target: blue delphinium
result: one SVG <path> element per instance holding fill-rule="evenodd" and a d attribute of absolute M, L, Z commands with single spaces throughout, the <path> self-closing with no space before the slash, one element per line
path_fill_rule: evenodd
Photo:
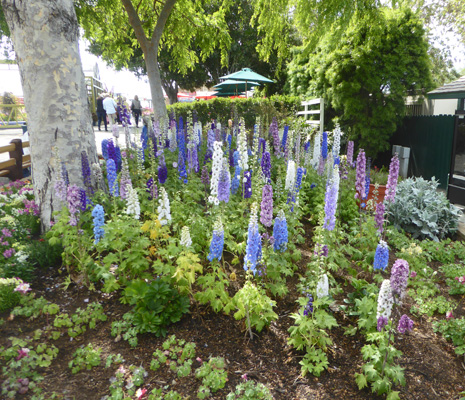
<path fill-rule="evenodd" d="M 164 158 L 163 155 L 160 159 L 160 162 L 158 168 L 158 180 L 160 184 L 164 184 L 167 178 L 168 171 L 167 170 L 166 163 Z"/>
<path fill-rule="evenodd" d="M 107 161 L 107 176 L 110 194 L 111 195 L 115 197 L 119 197 L 119 188 L 117 180 L 117 175 L 115 163 L 113 159 L 109 158 Z"/>
<path fill-rule="evenodd" d="M 336 217 L 335 215 L 337 207 L 338 198 L 339 190 L 339 174 L 337 166 L 334 169 L 332 177 L 329 179 L 326 190 L 325 199 L 325 208 L 324 206 L 325 214 L 324 223 L 323 228 L 329 231 L 334 230 L 336 221 Z"/>
<path fill-rule="evenodd" d="M 86 151 L 82 151 L 81 154 L 81 165 L 83 180 L 84 186 L 90 190 L 91 190 L 91 172 L 90 168 Z"/>
<path fill-rule="evenodd" d="M 108 153 L 108 142 L 110 142 L 106 139 L 103 139 L 101 143 L 102 155 L 103 156 L 105 160 L 107 160 L 109 156 Z"/>
<path fill-rule="evenodd" d="M 115 146 L 112 139 L 111 141 L 111 139 L 107 141 L 107 145 L 108 159 L 112 159 L 114 161 L 115 167 L 116 169 L 117 165 L 117 159 Z"/>
<path fill-rule="evenodd" d="M 378 244 L 376 249 L 373 268 L 375 269 L 373 270 L 385 270 L 388 264 L 389 256 L 389 249 L 386 242 L 382 240 L 380 240 L 379 244 Z"/>
<path fill-rule="evenodd" d="M 287 221 L 284 214 L 284 210 L 280 210 L 275 220 L 273 231 L 274 244 L 273 245 L 275 251 L 279 251 L 283 252 L 287 249 L 288 237 L 288 232 Z"/>
<path fill-rule="evenodd" d="M 82 188 L 79 188 L 80 203 L 80 207 L 82 211 L 85 211 L 87 206 L 87 202 L 88 202 L 86 194 L 86 190 Z"/>
<path fill-rule="evenodd" d="M 321 154 L 323 159 L 326 160 L 326 159 L 328 155 L 328 136 L 327 132 L 323 132 L 323 135 L 321 149 Z"/>
<path fill-rule="evenodd" d="M 295 192 L 298 193 L 299 193 L 302 183 L 302 179 L 304 174 L 304 170 L 302 167 L 298 167 L 297 170 L 295 186 Z"/>
<path fill-rule="evenodd" d="M 122 164 L 122 159 L 121 150 L 119 146 L 115 146 L 116 160 L 116 165 L 118 173 L 120 170 L 121 172 Z"/>
<path fill-rule="evenodd" d="M 224 229 L 221 220 L 218 218 L 214 225 L 213 233 L 208 256 L 207 258 L 211 263 L 215 259 L 220 261 L 222 257 L 223 248 L 224 244 Z"/>
<path fill-rule="evenodd" d="M 141 136 L 141 142 L 142 148 L 145 155 L 145 151 L 148 147 L 148 131 L 147 126 L 144 125 L 142 129 Z"/>
<path fill-rule="evenodd" d="M 288 134 L 289 126 L 286 125 L 284 128 L 282 139 L 281 147 L 283 152 L 285 152 L 287 144 L 287 140 Z"/>
<path fill-rule="evenodd" d="M 220 174 L 218 185 L 218 199 L 220 202 L 223 201 L 226 203 L 230 202 L 229 201 L 230 191 L 230 187 L 231 183 L 229 170 L 226 163 L 224 163 L 221 171 Z"/>
<path fill-rule="evenodd" d="M 93 221 L 94 229 L 93 227 L 94 235 L 94 243 L 98 243 L 100 240 L 104 235 L 104 229 L 102 228 L 104 224 L 104 210 L 102 206 L 98 204 L 93 208 L 92 213 Z"/>
<path fill-rule="evenodd" d="M 246 198 L 250 198 L 252 195 L 252 181 L 251 172 L 249 171 L 245 171 L 244 174 L 244 180 L 245 178 L 244 186 L 244 190 L 243 197 Z"/>
<path fill-rule="evenodd" d="M 179 179 L 181 179 L 185 182 L 183 183 L 187 183 L 187 174 L 185 164 L 185 160 L 183 156 L 183 154 L 181 150 L 179 150 L 178 157 L 178 165 Z"/>
<path fill-rule="evenodd" d="M 262 255 L 262 249 L 261 236 L 259 232 L 258 225 L 258 207 L 255 202 L 252 206 L 250 219 L 248 229 L 248 234 L 246 250 L 246 254 L 244 260 L 244 270 L 248 270 L 250 269 L 253 273 L 255 275 L 257 271 L 257 264 L 260 260 Z"/>

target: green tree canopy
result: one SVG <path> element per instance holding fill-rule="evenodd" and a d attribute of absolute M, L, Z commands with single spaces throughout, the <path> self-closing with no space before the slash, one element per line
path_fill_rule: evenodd
<path fill-rule="evenodd" d="M 428 46 L 422 22 L 409 8 L 393 9 L 382 8 L 378 14 L 376 20 L 364 13 L 354 14 L 347 28 L 339 32 L 334 32 L 335 28 L 327 32 L 314 52 L 309 55 L 303 50 L 297 51 L 289 69 L 291 93 L 307 96 L 323 96 L 340 117 L 340 122 L 361 147 L 365 149 L 370 156 L 374 157 L 380 152 L 388 149 L 390 136 L 395 132 L 397 125 L 404 114 L 404 96 L 421 94 L 431 88 L 430 64 L 427 52 Z M 337 41 L 333 40 L 335 35 L 341 38 Z"/>

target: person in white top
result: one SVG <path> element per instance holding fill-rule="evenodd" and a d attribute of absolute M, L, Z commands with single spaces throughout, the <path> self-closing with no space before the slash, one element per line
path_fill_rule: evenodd
<path fill-rule="evenodd" d="M 116 109 L 117 105 L 114 99 L 109 96 L 111 95 L 107 93 L 103 96 L 105 97 L 103 101 L 103 108 L 105 109 L 106 113 L 108 116 L 110 124 L 110 127 L 113 128 L 113 124 L 115 124 L 116 120 Z"/>

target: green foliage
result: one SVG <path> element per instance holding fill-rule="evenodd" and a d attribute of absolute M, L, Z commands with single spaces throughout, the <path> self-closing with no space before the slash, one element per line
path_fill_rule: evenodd
<path fill-rule="evenodd" d="M 409 295 L 414 299 L 415 305 L 412 306 L 410 311 L 415 314 L 422 314 L 426 315 L 430 317 L 436 313 L 440 314 L 444 314 L 455 307 L 454 303 L 450 302 L 442 295 L 436 297 L 436 293 L 440 291 L 435 288 L 421 288 L 421 286 L 415 291 L 413 290 L 409 291 Z"/>
<path fill-rule="evenodd" d="M 248 279 L 242 288 L 238 291 L 234 297 L 234 303 L 238 309 L 234 315 L 237 320 L 246 318 L 246 325 L 249 332 L 253 326 L 259 333 L 266 326 L 268 326 L 272 321 L 277 319 L 278 315 L 273 310 L 273 308 L 276 304 L 276 302 L 270 299 L 262 288 L 258 287 Z"/>
<path fill-rule="evenodd" d="M 193 359 L 195 356 L 195 343 L 189 342 L 187 343 L 183 340 L 176 339 L 175 335 L 172 335 L 162 344 L 163 350 L 157 349 L 153 354 L 153 358 L 150 365 L 150 369 L 154 371 L 158 370 L 162 366 L 167 366 L 181 378 L 191 375 Z"/>
<path fill-rule="evenodd" d="M 465 354 L 465 318 L 453 318 L 446 320 L 441 320 L 433 322 L 433 328 L 435 332 L 440 332 L 445 338 L 453 343 L 455 347 L 455 352 L 460 355 Z"/>
<path fill-rule="evenodd" d="M 362 355 L 365 362 L 362 367 L 362 372 L 355 374 L 357 384 L 360 390 L 366 387 L 370 384 L 372 388 L 372 393 L 383 394 L 387 394 L 389 399 L 399 399 L 398 392 L 392 390 L 394 385 L 400 384 L 405 385 L 404 369 L 399 366 L 394 364 L 396 358 L 400 357 L 403 353 L 389 344 L 386 331 L 367 334 L 367 340 L 372 343 L 365 345 L 362 349 Z"/>
<path fill-rule="evenodd" d="M 197 280 L 197 282 L 202 289 L 202 291 L 197 291 L 194 296 L 195 300 L 202 304 L 210 303 L 210 305 L 215 312 L 223 311 L 227 315 L 234 307 L 233 299 L 229 295 L 227 289 L 229 285 L 229 280 L 223 268 L 219 267 L 216 263 L 211 263 L 211 271 L 201 276 Z"/>
<path fill-rule="evenodd" d="M 397 229 L 401 229 L 412 234 L 413 238 L 427 238 L 438 241 L 453 233 L 457 230 L 460 213 L 459 209 L 450 203 L 445 194 L 437 190 L 438 186 L 438 181 L 434 179 L 428 181 L 421 178 L 409 178 L 404 180 L 398 184 L 394 203 L 390 205 L 388 212 L 389 222 L 393 224 Z"/>
<path fill-rule="evenodd" d="M 27 296 L 22 296 L 20 302 L 21 304 L 13 309 L 12 314 L 16 316 L 22 316 L 28 318 L 35 319 L 44 314 L 47 315 L 56 315 L 59 311 L 59 307 L 57 304 L 48 302 L 43 296 L 37 299 L 32 295 Z"/>
<path fill-rule="evenodd" d="M 201 367 L 196 370 L 195 375 L 196 379 L 201 379 L 201 384 L 198 391 L 197 396 L 200 399 L 204 399 L 210 397 L 211 393 L 214 393 L 221 389 L 225 386 L 227 379 L 227 372 L 225 369 L 225 362 L 223 358 L 219 357 L 212 357 L 208 362 L 204 362 Z"/>
<path fill-rule="evenodd" d="M 112 322 L 111 329 L 111 336 L 116 337 L 115 341 L 119 341 L 122 338 L 127 341 L 132 348 L 137 347 L 138 341 L 137 336 L 138 330 L 134 323 L 134 313 L 127 313 L 123 315 L 123 320 L 117 321 Z"/>
<path fill-rule="evenodd" d="M 315 300 L 313 304 L 314 311 L 307 316 L 303 315 L 303 308 L 307 305 L 308 297 L 300 297 L 298 301 L 301 307 L 300 311 L 291 315 L 294 320 L 294 325 L 288 329 L 289 333 L 288 344 L 292 346 L 299 351 L 305 351 L 305 355 L 299 363 L 301 366 L 301 371 L 304 376 L 308 373 L 318 376 L 328 367 L 329 363 L 325 352 L 327 348 L 332 342 L 326 330 L 338 326 L 336 319 L 324 309 L 329 305 L 330 300 L 327 297 Z"/>
<path fill-rule="evenodd" d="M 419 94 L 430 88 L 429 58 L 427 52 L 428 45 L 422 21 L 408 8 L 389 9 L 381 8 L 375 13 L 355 12 L 348 25 L 341 28 L 339 24 L 326 31 L 313 53 L 304 48 L 295 51 L 295 56 L 289 67 L 291 93 L 315 97 L 324 96 L 328 106 L 332 107 L 337 114 L 342 128 L 362 148 L 372 157 L 389 148 L 389 140 L 404 114 L 405 104 L 404 97 L 410 94 Z"/>
<path fill-rule="evenodd" d="M 90 342 L 87 346 L 78 348 L 73 355 L 73 359 L 68 364 L 73 374 L 85 369 L 90 370 L 94 367 L 100 365 L 101 359 L 100 354 L 101 356 L 102 349 L 100 348 L 94 349 Z"/>
<path fill-rule="evenodd" d="M 70 337 L 74 338 L 82 334 L 87 330 L 86 326 L 94 330 L 98 321 L 106 321 L 108 317 L 104 314 L 102 305 L 95 302 L 89 304 L 85 310 L 78 308 L 74 314 L 70 318 L 67 313 L 56 315 L 53 325 L 59 329 L 63 327 L 68 328 L 67 332 Z"/>
<path fill-rule="evenodd" d="M 258 98 L 240 99 L 218 98 L 209 101 L 188 103 L 177 103 L 168 107 L 168 112 L 175 112 L 176 116 L 186 118 L 189 112 L 196 112 L 199 120 L 202 124 L 206 124 L 213 118 L 218 118 L 222 124 L 227 124 L 228 119 L 232 119 L 237 115 L 244 118 L 245 124 L 248 129 L 252 129 L 258 116 L 264 121 L 268 121 L 268 125 L 274 116 L 278 117 L 278 121 L 286 118 L 293 117 L 299 108 L 301 99 L 297 97 L 274 95 L 268 98 Z"/>
<path fill-rule="evenodd" d="M 272 400 L 273 397 L 269 389 L 263 384 L 259 382 L 258 383 L 250 379 L 245 382 L 238 384 L 235 388 L 235 390 L 227 395 L 226 400 L 257 400 L 261 399 L 266 400 Z"/>
<path fill-rule="evenodd" d="M 36 240 L 38 241 L 33 241 L 28 249 L 29 258 L 32 265 L 41 269 L 48 268 L 56 266 L 57 268 L 61 263 L 61 257 L 63 249 L 59 244 L 51 245 L 48 241 L 44 240 Z"/>
<path fill-rule="evenodd" d="M 15 289 L 19 283 L 18 280 L 13 278 L 9 279 L 0 278 L 0 313 L 11 309 L 20 303 L 21 298 L 21 294 L 15 290 Z"/>
<path fill-rule="evenodd" d="M 151 332 L 158 336 L 165 336 L 167 326 L 180 320 L 183 314 L 187 313 L 190 305 L 188 297 L 179 293 L 170 283 L 167 279 L 159 278 L 149 283 L 144 280 L 134 280 L 125 288 L 121 302 L 130 304 L 134 306 L 134 312 L 133 323 L 139 333 Z"/>
<path fill-rule="evenodd" d="M 464 277 L 465 275 L 465 263 L 463 262 L 456 264 L 446 264 L 441 266 L 440 269 L 444 274 L 446 278 L 446 282 L 449 288 L 449 295 L 461 295 L 465 294 L 465 284 L 460 282 L 457 278 Z"/>

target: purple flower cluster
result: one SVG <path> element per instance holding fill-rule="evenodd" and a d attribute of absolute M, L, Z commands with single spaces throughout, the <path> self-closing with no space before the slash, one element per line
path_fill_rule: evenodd
<path fill-rule="evenodd" d="M 373 266 L 374 270 L 385 270 L 388 264 L 389 256 L 389 249 L 386 242 L 382 240 L 381 239 L 379 243 L 377 246 L 375 253 L 374 264 Z"/>
<path fill-rule="evenodd" d="M 274 245 L 274 250 L 277 251 L 283 252 L 287 249 L 288 237 L 288 232 L 287 221 L 285 217 L 284 213 L 281 209 L 276 218 L 273 229 Z"/>
<path fill-rule="evenodd" d="M 391 159 L 388 178 L 386 188 L 385 202 L 394 202 L 396 191 L 400 166 L 398 157 L 397 152 Z"/>
<path fill-rule="evenodd" d="M 323 228 L 329 231 L 334 230 L 336 221 L 336 213 L 338 197 L 339 189 L 339 176 L 337 171 L 329 181 L 327 185 L 325 197 L 325 208 L 324 206 L 325 214 L 324 223 Z"/>
<path fill-rule="evenodd" d="M 329 249 L 327 245 L 318 244 L 318 243 L 315 245 L 314 254 L 315 255 L 319 257 L 327 257 L 329 253 Z"/>
<path fill-rule="evenodd" d="M 289 128 L 290 127 L 286 125 L 284 128 L 283 133 L 281 147 L 283 153 L 285 153 L 287 148 L 287 140 Z"/>
<path fill-rule="evenodd" d="M 77 185 L 73 184 L 68 187 L 67 192 L 68 211 L 70 212 L 69 225 L 73 226 L 77 226 L 77 220 L 76 216 L 79 212 L 81 208 L 81 193 L 80 189 Z"/>
<path fill-rule="evenodd" d="M 279 139 L 279 131 L 277 119 L 276 117 L 273 117 L 272 122 L 270 125 L 269 132 L 270 134 L 273 138 L 273 143 L 276 155 L 279 155 L 280 146 Z"/>
<path fill-rule="evenodd" d="M 384 223 L 384 219 L 385 207 L 383 202 L 381 202 L 376 205 L 376 209 L 374 217 L 375 223 L 375 227 L 376 225 L 379 234 L 382 234 L 383 230 Z"/>
<path fill-rule="evenodd" d="M 108 141 L 107 139 L 103 139 L 101 143 L 102 154 L 105 160 L 107 160 L 109 156 L 108 153 Z"/>
<path fill-rule="evenodd" d="M 164 184 L 166 181 L 168 172 L 165 160 L 163 156 L 160 159 L 159 166 L 158 164 L 158 169 L 157 174 L 158 172 L 158 180 L 160 184 Z"/>
<path fill-rule="evenodd" d="M 356 164 L 356 183 L 355 181 L 356 191 L 355 198 L 360 198 L 360 199 L 364 196 L 365 190 L 365 183 L 366 163 L 366 159 L 364 150 L 360 149 L 357 159 Z"/>
<path fill-rule="evenodd" d="M 266 184 L 268 185 L 264 185 L 262 192 L 262 198 L 260 216 L 260 221 L 263 225 L 267 227 L 271 227 L 272 223 L 273 215 L 273 190 L 271 184 Z"/>
<path fill-rule="evenodd" d="M 388 318 L 384 316 L 380 315 L 377 320 L 377 329 L 380 333 L 382 331 L 384 327 L 388 325 Z"/>
<path fill-rule="evenodd" d="M 353 141 L 349 141 L 348 143 L 347 150 L 347 161 L 349 166 L 352 167 L 353 167 L 353 161 L 354 147 L 354 143 Z"/>
<path fill-rule="evenodd" d="M 62 161 L 61 164 L 61 170 L 62 178 L 65 183 L 66 186 L 69 186 L 69 182 L 70 184 L 68 173 L 65 162 Z"/>
<path fill-rule="evenodd" d="M 81 153 L 81 162 L 83 181 L 84 185 L 89 192 L 89 194 L 92 194 L 91 179 L 91 171 L 88 160 L 87 154 L 84 150 Z"/>
<path fill-rule="evenodd" d="M 271 178 L 271 158 L 270 153 L 265 151 L 261 159 L 261 168 L 264 176 L 266 180 L 266 182 L 270 182 Z"/>
<path fill-rule="evenodd" d="M 307 293 L 306 296 L 308 299 L 308 301 L 304 309 L 303 314 L 305 316 L 309 316 L 312 312 L 313 314 L 313 299 L 312 295 Z"/>
<path fill-rule="evenodd" d="M 112 139 L 111 141 L 111 139 L 107 141 L 107 147 L 108 159 L 112 159 L 114 161 L 115 167 L 116 168 L 118 163 L 115 146 Z"/>
<path fill-rule="evenodd" d="M 230 183 L 231 183 L 229 170 L 227 167 L 226 163 L 224 163 L 222 168 L 220 174 L 218 185 L 218 200 L 227 203 L 229 202 L 230 192 Z"/>
<path fill-rule="evenodd" d="M 246 254 L 244 260 L 244 271 L 250 269 L 255 276 L 256 272 L 257 263 L 260 261 L 262 254 L 262 250 L 261 235 L 259 234 L 258 225 L 257 223 L 250 223 L 248 229 L 248 236 L 246 250 Z"/>
<path fill-rule="evenodd" d="M 208 187 L 210 184 L 210 177 L 209 173 L 208 168 L 207 166 L 203 166 L 201 173 L 201 182 L 205 185 L 203 186 Z"/>
<path fill-rule="evenodd" d="M 147 181 L 146 186 L 146 192 L 149 194 L 148 199 L 151 200 L 155 197 L 155 198 L 158 196 L 154 196 L 154 189 L 155 191 L 157 187 L 158 186 L 154 185 L 154 180 L 151 176 Z"/>
<path fill-rule="evenodd" d="M 404 334 L 405 332 L 409 332 L 413 330 L 413 327 L 414 323 L 407 315 L 403 314 L 400 319 L 398 325 L 397 330 L 398 328 L 399 333 Z"/>
<path fill-rule="evenodd" d="M 318 161 L 318 167 L 317 172 L 319 176 L 322 176 L 324 172 L 325 161 L 324 160 L 321 154 L 320 155 Z"/>
<path fill-rule="evenodd" d="M 328 134 L 327 132 L 323 132 L 322 142 L 321 149 L 321 156 L 325 161 L 328 155 Z"/>
<path fill-rule="evenodd" d="M 390 283 L 393 296 L 395 298 L 397 297 L 401 299 L 404 295 L 408 283 L 409 271 L 409 265 L 406 261 L 402 259 L 398 259 L 394 264 L 391 270 L 391 274 Z"/>

